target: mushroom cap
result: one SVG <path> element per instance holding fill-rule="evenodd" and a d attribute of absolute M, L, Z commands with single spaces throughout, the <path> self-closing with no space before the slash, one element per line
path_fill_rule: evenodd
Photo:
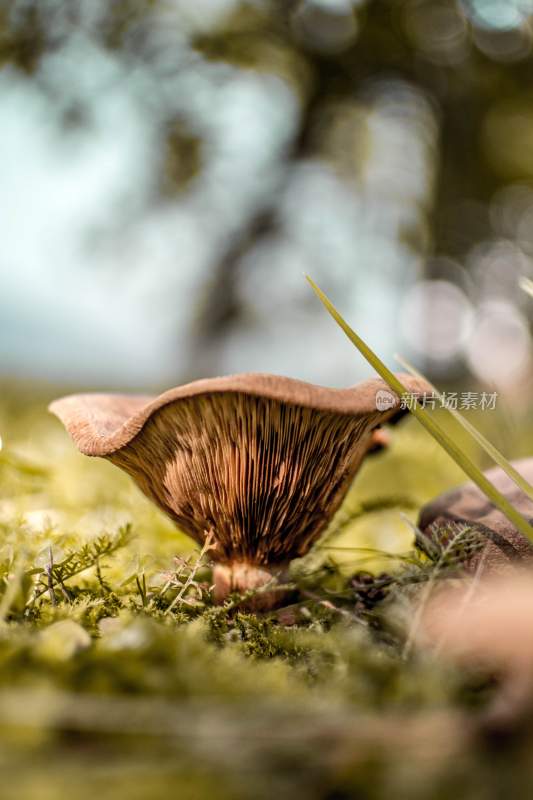
<path fill-rule="evenodd" d="M 439 535 L 439 529 L 444 530 L 450 523 L 474 525 L 487 539 L 487 545 L 473 555 L 464 566 L 470 571 L 475 571 L 482 557 L 484 570 L 504 571 L 517 562 L 533 560 L 533 545 L 484 494 L 473 482 L 469 482 L 441 495 L 421 509 L 418 526 L 430 539 Z M 500 467 L 495 467 L 483 473 L 509 501 L 529 522 L 533 524 L 533 502 Z M 533 483 L 533 458 L 527 458 L 512 463 L 514 467 L 528 482 Z"/>
<path fill-rule="evenodd" d="M 172 403 L 204 395 L 235 393 L 251 397 L 261 397 L 283 404 L 312 409 L 317 412 L 328 412 L 355 417 L 378 414 L 377 425 L 403 415 L 398 398 L 382 379 L 369 379 L 347 389 L 328 388 L 281 376 L 259 373 L 245 373 L 235 375 L 203 379 L 172 388 L 157 396 L 143 395 L 102 394 L 94 393 L 67 396 L 53 401 L 48 409 L 61 420 L 80 452 L 86 455 L 105 457 L 126 446 L 141 430 L 149 418 L 159 410 Z M 409 392 L 417 395 L 432 394 L 432 387 L 424 381 L 406 374 L 397 374 Z M 393 406 L 385 412 L 379 412 L 375 405 L 377 392 L 389 393 Z"/>
<path fill-rule="evenodd" d="M 147 495 L 199 543 L 213 530 L 217 547 L 214 558 L 221 561 L 241 561 L 259 565 L 284 563 L 307 552 L 339 505 L 371 443 L 373 429 L 401 413 L 400 400 L 381 379 L 371 379 L 349 389 L 330 389 L 287 378 L 264 374 L 243 374 L 193 382 L 170 390 L 156 397 L 103 394 L 74 395 L 54 401 L 49 408 L 64 424 L 81 453 L 105 457 L 128 472 Z M 423 381 L 403 374 L 401 378 L 410 394 L 431 394 L 432 388 Z"/>

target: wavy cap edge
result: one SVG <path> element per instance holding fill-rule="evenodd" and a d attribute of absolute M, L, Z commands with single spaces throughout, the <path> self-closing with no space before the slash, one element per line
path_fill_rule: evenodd
<path fill-rule="evenodd" d="M 314 409 L 319 412 L 334 413 L 356 417 L 376 414 L 376 426 L 408 412 L 400 407 L 400 399 L 381 378 L 371 378 L 344 389 L 325 387 L 290 378 L 262 373 L 245 373 L 223 377 L 203 379 L 172 388 L 156 396 L 91 393 L 69 395 L 53 401 L 48 410 L 61 421 L 81 453 L 90 456 L 106 457 L 127 446 L 141 431 L 148 420 L 160 409 L 172 403 L 203 395 L 236 393 L 253 397 L 263 397 L 283 404 Z M 433 393 L 432 386 L 425 381 L 404 373 L 396 373 L 409 393 L 418 396 Z M 383 410 L 378 409 L 376 399 L 378 392 L 388 393 L 390 406 Z"/>

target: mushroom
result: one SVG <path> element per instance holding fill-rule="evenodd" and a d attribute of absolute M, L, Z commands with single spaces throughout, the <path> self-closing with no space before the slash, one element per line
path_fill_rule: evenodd
<path fill-rule="evenodd" d="M 283 377 L 264 374 L 243 374 L 202 380 L 174 388 L 156 397 L 103 394 L 72 395 L 52 402 L 50 410 L 61 420 L 82 454 L 103 457 L 127 472 L 144 492 L 191 537 L 202 545 L 211 532 L 215 542 L 213 579 L 215 599 L 221 603 L 231 592 L 257 589 L 283 576 L 290 561 L 307 553 L 341 503 L 367 451 L 376 447 L 376 427 L 404 413 L 399 399 L 381 379 L 371 379 L 349 389 L 330 389 Z M 280 600 L 280 593 L 269 587 L 256 594 L 252 607 L 270 609 Z M 420 395 L 432 392 L 426 382 L 403 374 L 402 380 L 409 394 Z"/>
<path fill-rule="evenodd" d="M 533 558 L 533 545 L 482 492 L 474 483 L 469 482 L 440 496 L 422 508 L 419 516 L 418 527 L 431 540 L 445 544 L 451 530 L 458 530 L 458 526 L 473 526 L 486 540 L 486 545 L 478 548 L 474 554 L 466 559 L 462 566 L 467 572 L 475 572 L 480 566 L 483 571 L 506 572 L 519 562 L 531 562 Z M 501 468 L 495 467 L 485 472 L 486 476 L 520 513 L 529 521 L 533 523 L 533 502 L 512 480 Z M 529 458 L 512 463 L 516 470 L 529 482 L 533 482 L 533 459 Z"/>

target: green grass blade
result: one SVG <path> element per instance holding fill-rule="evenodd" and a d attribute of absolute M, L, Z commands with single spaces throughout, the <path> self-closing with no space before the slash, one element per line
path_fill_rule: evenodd
<path fill-rule="evenodd" d="M 523 517 L 495 487 L 443 429 L 435 421 L 428 412 L 415 402 L 409 410 L 458 465 L 491 501 L 524 535 L 533 540 L 533 529 Z M 365 358 L 398 396 L 409 393 L 400 381 L 347 323 L 339 313 L 328 298 L 309 276 L 305 276 L 320 300 L 337 323 Z"/>
<path fill-rule="evenodd" d="M 444 407 L 477 442 L 485 451 L 506 473 L 513 481 L 529 498 L 533 500 L 533 488 L 496 447 L 488 440 L 456 409 L 444 405 Z M 406 360 L 400 356 L 396 355 L 395 357 L 398 362 L 403 368 L 414 376 L 427 381 L 441 402 L 444 403 L 444 398 L 439 392 L 433 384 Z"/>

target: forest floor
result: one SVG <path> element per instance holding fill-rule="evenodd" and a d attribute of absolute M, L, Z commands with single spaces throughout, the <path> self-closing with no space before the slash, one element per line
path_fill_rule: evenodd
<path fill-rule="evenodd" d="M 495 747 L 493 737 L 481 735 L 475 723 L 493 693 L 494 676 L 461 669 L 443 654 L 416 645 L 416 609 L 421 587 L 435 574 L 435 564 L 414 549 L 412 523 L 420 506 L 464 477 L 411 418 L 394 429 L 391 449 L 368 460 L 326 536 L 306 558 L 293 565 L 292 578 L 300 593 L 288 608 L 262 616 L 244 611 L 237 597 L 221 608 L 211 604 L 209 564 L 196 547 L 148 502 L 125 475 L 105 461 L 80 456 L 57 421 L 47 414 L 45 390 L 4 390 L 0 407 L 0 722 L 1 797 L 5 800 L 50 800 L 62 797 L 137 800 L 179 796 L 181 800 L 271 798 L 400 798 L 492 798 L 511 791 L 524 798 L 533 779 L 527 755 L 533 736 L 528 730 Z M 519 448 L 509 455 L 523 455 L 528 443 L 521 437 Z M 352 577 L 363 570 L 374 575 L 355 582 Z"/>

